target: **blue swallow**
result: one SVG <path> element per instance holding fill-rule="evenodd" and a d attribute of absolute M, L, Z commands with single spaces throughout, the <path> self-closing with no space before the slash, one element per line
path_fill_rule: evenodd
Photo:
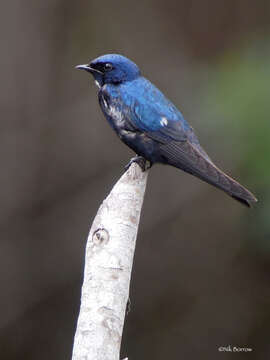
<path fill-rule="evenodd" d="M 161 91 L 142 75 L 137 65 L 126 57 L 116 54 L 108 54 L 99 57 L 85 65 L 80 65 L 76 67 L 92 74 L 99 89 L 98 94 L 99 103 L 104 114 L 109 123 L 121 140 L 138 155 L 130 161 L 140 161 L 142 158 L 148 160 L 150 164 L 159 163 L 171 165 L 193 175 L 210 184 L 222 190 L 245 205 L 250 206 L 250 203 L 258 201 L 254 195 L 244 187 L 227 175 L 216 166 L 201 146 L 193 129 L 184 118 L 182 114 L 171 101 L 166 98 Z"/>

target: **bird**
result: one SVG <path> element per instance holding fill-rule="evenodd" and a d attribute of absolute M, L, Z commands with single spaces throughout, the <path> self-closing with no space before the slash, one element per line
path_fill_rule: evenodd
<path fill-rule="evenodd" d="M 107 54 L 98 57 L 86 64 L 76 66 L 78 70 L 83 70 L 93 75 L 95 82 L 98 87 L 98 100 L 103 113 L 113 129 L 122 141 L 137 154 L 129 163 L 136 162 L 141 165 L 141 160 L 147 160 L 151 166 L 156 163 L 167 164 L 182 170 L 220 189 L 249 208 L 252 203 L 257 201 L 256 197 L 247 189 L 217 167 L 200 144 L 194 131 L 178 109 L 156 86 L 143 76 L 138 66 L 126 57 L 119 54 Z"/>

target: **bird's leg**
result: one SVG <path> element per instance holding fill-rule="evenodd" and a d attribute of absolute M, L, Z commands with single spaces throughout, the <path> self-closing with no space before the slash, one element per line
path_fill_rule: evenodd
<path fill-rule="evenodd" d="M 125 170 L 128 170 L 129 168 L 134 162 L 138 164 L 141 168 L 143 172 L 146 170 L 146 159 L 141 156 L 137 155 L 136 156 L 131 158 L 127 165 L 125 166 Z"/>
<path fill-rule="evenodd" d="M 152 164 L 151 161 L 149 166 L 146 166 L 146 164 L 147 160 L 144 157 L 137 155 L 135 157 L 131 158 L 127 165 L 125 166 L 125 170 L 128 170 L 131 165 L 135 162 L 136 163 L 140 166 L 143 172 L 151 168 Z"/>

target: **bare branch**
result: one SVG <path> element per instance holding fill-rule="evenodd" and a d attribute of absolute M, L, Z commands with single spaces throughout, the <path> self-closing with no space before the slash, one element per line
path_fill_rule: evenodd
<path fill-rule="evenodd" d="M 84 276 L 82 291 L 80 312 L 78 320 L 74 343 L 72 360 L 119 360 L 120 348 L 126 308 L 129 295 L 129 287 L 135 247 L 138 228 L 148 172 L 143 172 L 137 164 L 133 163 L 116 184 L 109 195 L 102 203 L 94 220 L 87 240 Z"/>

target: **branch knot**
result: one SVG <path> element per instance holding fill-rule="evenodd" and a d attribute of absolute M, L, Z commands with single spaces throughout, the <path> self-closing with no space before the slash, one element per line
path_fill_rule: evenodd
<path fill-rule="evenodd" d="M 95 246 L 106 245 L 108 243 L 109 239 L 109 234 L 107 230 L 103 228 L 99 228 L 93 233 L 92 240 Z"/>

